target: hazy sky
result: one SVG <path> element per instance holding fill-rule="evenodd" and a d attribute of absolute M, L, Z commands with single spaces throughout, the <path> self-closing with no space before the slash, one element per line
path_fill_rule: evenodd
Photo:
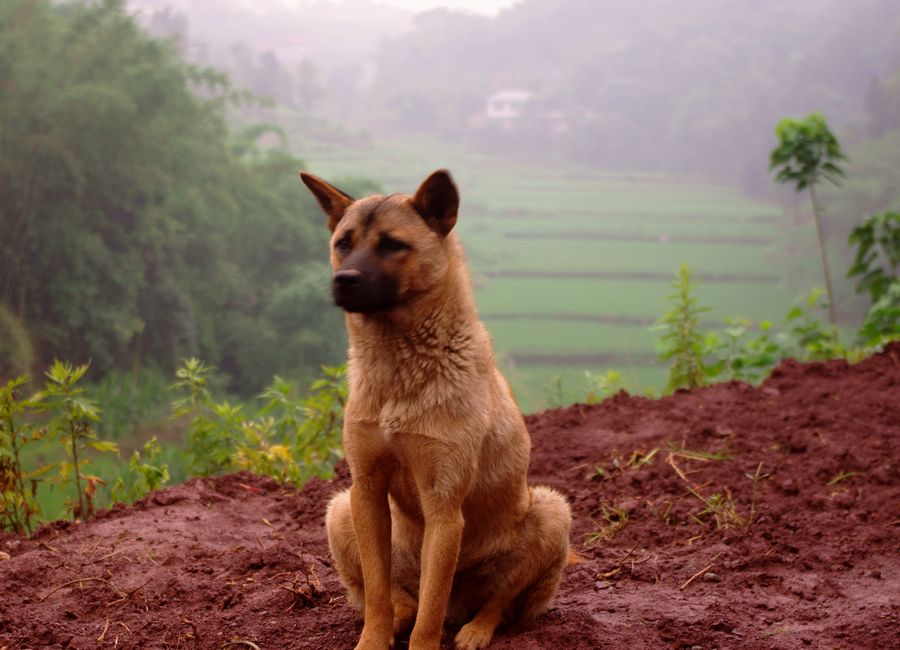
<path fill-rule="evenodd" d="M 502 9 L 512 6 L 518 0 L 372 0 L 378 3 L 397 7 L 417 12 L 425 11 L 439 7 L 446 7 L 456 9 L 464 9 L 475 12 L 494 15 Z M 308 4 L 316 0 L 282 0 L 289 4 Z"/>
<path fill-rule="evenodd" d="M 391 5 L 415 11 L 423 11 L 443 6 L 444 7 L 459 9 L 465 9 L 481 13 L 495 14 L 500 10 L 515 4 L 515 0 L 382 0 L 383 4 Z"/>

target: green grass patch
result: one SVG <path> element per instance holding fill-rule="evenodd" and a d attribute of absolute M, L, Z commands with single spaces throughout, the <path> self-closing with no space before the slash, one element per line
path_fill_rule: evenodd
<path fill-rule="evenodd" d="M 551 354 L 555 353 L 564 354 L 614 351 L 624 355 L 641 353 L 646 354 L 648 350 L 652 351 L 656 335 L 643 326 L 613 325 L 580 321 L 561 321 L 537 319 L 513 320 L 485 318 L 485 323 L 494 339 L 497 351 L 501 353 L 520 351 L 530 351 Z"/>
<path fill-rule="evenodd" d="M 655 271 L 670 276 L 682 261 L 688 260 L 695 274 L 770 274 L 773 261 L 766 258 L 765 247 L 717 244 L 603 241 L 594 239 L 513 239 L 503 238 L 497 244 L 497 258 L 494 265 L 499 270 L 560 271 L 583 271 L 638 272 Z"/>
<path fill-rule="evenodd" d="M 669 290 L 668 282 L 565 280 L 538 278 L 500 278 L 493 280 L 484 280 L 483 285 L 476 289 L 476 299 L 481 313 L 572 314 L 622 315 L 656 319 L 666 310 L 665 297 Z M 794 293 L 785 287 L 750 283 L 702 284 L 697 292 L 698 301 L 713 308 L 708 320 L 721 320 L 727 317 L 748 317 L 781 321 L 794 302 Z"/>

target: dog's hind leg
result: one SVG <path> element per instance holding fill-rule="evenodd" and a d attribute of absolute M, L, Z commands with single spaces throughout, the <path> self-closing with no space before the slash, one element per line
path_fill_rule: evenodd
<path fill-rule="evenodd" d="M 518 597 L 512 612 L 512 622 L 519 624 L 526 624 L 531 622 L 546 610 L 560 583 L 563 571 L 570 560 L 569 538 L 571 527 L 571 509 L 564 497 L 554 490 L 541 486 L 532 487 L 532 512 L 539 523 L 533 542 L 542 550 L 543 562 L 533 566 L 532 579 Z"/>
<path fill-rule="evenodd" d="M 331 555 L 340 578 L 347 591 L 349 603 L 361 612 L 364 602 L 364 583 L 357 542 L 353 526 L 349 490 L 344 490 L 333 497 L 328 506 L 326 514 L 326 527 Z M 414 622 L 417 609 L 417 599 L 396 580 L 392 580 L 391 589 L 391 598 L 394 615 L 393 629 L 395 634 L 408 630 Z M 393 557 L 394 570 L 400 570 L 408 564 L 405 558 Z"/>
<path fill-rule="evenodd" d="M 325 520 L 330 552 L 340 579 L 347 591 L 349 603 L 358 610 L 362 609 L 364 602 L 364 585 L 357 541 L 352 521 L 349 490 L 345 490 L 335 495 L 331 500 L 327 508 Z"/>
<path fill-rule="evenodd" d="M 571 513 L 569 505 L 559 493 L 544 487 L 531 488 L 532 503 L 517 541 L 517 548 L 496 564 L 498 572 L 504 574 L 495 576 L 496 588 L 472 620 L 461 628 L 455 639 L 457 648 L 461 650 L 481 650 L 488 646 L 498 625 L 502 622 L 528 623 L 542 613 L 557 590 L 569 553 L 568 541 L 571 525 Z"/>

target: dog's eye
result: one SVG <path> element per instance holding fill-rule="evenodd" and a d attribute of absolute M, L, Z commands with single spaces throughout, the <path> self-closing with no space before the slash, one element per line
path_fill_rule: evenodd
<path fill-rule="evenodd" d="M 346 234 L 334 244 L 335 250 L 340 253 L 347 253 L 352 247 L 352 236 L 350 232 Z"/>
<path fill-rule="evenodd" d="M 389 236 L 381 236 L 378 247 L 380 252 L 387 253 L 393 253 L 410 249 L 411 247 L 404 242 Z"/>

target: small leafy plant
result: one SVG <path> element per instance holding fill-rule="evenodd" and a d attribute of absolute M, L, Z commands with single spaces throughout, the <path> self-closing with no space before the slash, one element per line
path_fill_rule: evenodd
<path fill-rule="evenodd" d="M 789 348 L 787 352 L 801 360 L 825 360 L 845 356 L 846 350 L 840 340 L 836 329 L 828 325 L 816 315 L 816 310 L 822 307 L 823 292 L 819 289 L 813 289 L 800 305 L 796 306 L 789 311 L 786 318 L 789 327 L 787 340 Z"/>
<path fill-rule="evenodd" d="M 865 346 L 872 347 L 900 337 L 900 268 L 900 212 L 886 212 L 870 216 L 853 230 L 849 237 L 849 244 L 857 247 L 854 261 L 847 276 L 857 278 L 856 293 L 868 293 L 872 303 L 859 330 L 859 338 Z"/>
<path fill-rule="evenodd" d="M 43 390 L 28 398 L 23 393 L 29 378 L 22 376 L 0 385 L 0 529 L 28 535 L 40 521 L 39 486 L 43 483 L 56 483 L 72 489 L 77 497 L 66 499 L 66 508 L 76 520 L 89 518 L 97 507 L 100 488 L 112 483 L 109 494 L 113 501 L 134 501 L 171 481 L 169 462 L 184 455 L 188 460 L 190 475 L 209 475 L 223 471 L 248 470 L 299 486 L 313 476 L 329 476 L 341 456 L 340 439 L 347 394 L 346 367 L 322 367 L 323 376 L 312 384 L 306 397 L 297 397 L 292 384 L 277 377 L 262 397 L 266 401 L 257 413 L 249 416 L 246 405 L 215 400 L 209 386 L 213 370 L 197 359 L 189 359 L 178 369 L 176 384 L 171 388 L 182 393 L 172 406 L 175 418 L 187 418 L 186 447 L 164 450 L 155 436 L 133 453 L 115 481 L 86 472 L 91 453 L 119 453 L 117 444 L 97 438 L 100 409 L 86 394 L 81 382 L 89 365 L 74 366 L 57 360 L 47 372 L 47 380 Z M 27 446 L 39 442 L 60 444 L 66 459 L 37 468 L 27 468 L 22 453 Z"/>
<path fill-rule="evenodd" d="M 584 372 L 584 378 L 588 388 L 587 389 L 585 401 L 588 404 L 594 404 L 599 403 L 610 397 L 620 390 L 625 389 L 625 383 L 621 372 L 616 370 L 609 370 L 602 374 L 598 374 L 587 371 Z"/>
<path fill-rule="evenodd" d="M 99 486 L 107 484 L 101 477 L 85 473 L 84 468 L 91 462 L 84 452 L 90 448 L 102 453 L 118 453 L 117 443 L 99 440 L 93 426 L 99 419 L 100 410 L 94 402 L 84 397 L 84 389 L 77 384 L 88 370 L 89 364 L 74 367 L 67 363 L 57 360 L 46 373 L 47 379 L 43 393 L 43 406 L 56 413 L 49 425 L 49 436 L 61 442 L 66 451 L 67 459 L 58 465 L 58 475 L 51 480 L 65 483 L 71 479 L 75 489 L 77 502 L 67 501 L 67 506 L 75 519 L 88 519 L 94 511 L 94 501 Z"/>
<path fill-rule="evenodd" d="M 340 446 L 343 412 L 347 400 L 346 370 L 344 366 L 334 367 L 322 367 L 323 376 L 312 383 L 309 395 L 301 399 L 294 396 L 294 385 L 276 376 L 272 384 L 262 396 L 267 401 L 257 418 L 242 424 L 243 441 L 238 445 L 237 464 L 239 468 L 270 476 L 281 482 L 289 482 L 299 486 L 314 476 L 324 477 L 330 475 L 336 462 L 343 456 Z"/>
<path fill-rule="evenodd" d="M 308 396 L 302 399 L 295 397 L 293 385 L 278 377 L 262 396 L 266 403 L 255 416 L 248 415 L 246 405 L 215 401 L 208 387 L 211 369 L 197 359 L 187 359 L 177 372 L 178 382 L 172 387 L 185 394 L 173 404 L 173 415 L 190 418 L 186 436 L 186 450 L 191 462 L 191 473 L 206 476 L 227 471 L 246 470 L 273 477 L 279 481 L 300 485 L 311 477 L 328 475 L 341 456 L 340 441 L 343 413 L 347 395 L 345 367 L 322 367 L 323 377 L 313 382 Z"/>
<path fill-rule="evenodd" d="M 712 333 L 712 353 L 717 359 L 710 367 L 709 375 L 726 380 L 740 380 L 750 382 L 757 382 L 762 380 L 784 355 L 784 349 L 774 334 L 772 321 L 763 320 L 759 323 L 755 332 L 750 321 L 745 319 L 726 319 L 725 323 L 726 327 L 719 333 Z"/>
<path fill-rule="evenodd" d="M 150 492 L 162 488 L 170 479 L 168 465 L 160 461 L 162 450 L 155 435 L 144 444 L 141 451 L 135 450 L 129 460 L 128 468 L 124 475 L 118 478 L 111 489 L 112 500 L 118 502 L 123 501 L 132 502 L 141 498 Z"/>
<path fill-rule="evenodd" d="M 22 454 L 25 447 L 44 438 L 46 434 L 45 428 L 35 426 L 31 420 L 31 414 L 39 408 L 40 396 L 25 398 L 21 391 L 28 382 L 28 377 L 20 376 L 0 387 L 0 530 L 11 530 L 18 534 L 28 534 L 33 528 L 40 511 L 36 495 L 40 477 L 50 470 L 50 466 L 29 470 L 23 465 Z"/>
<path fill-rule="evenodd" d="M 709 352 L 714 339 L 709 339 L 700 326 L 700 315 L 710 311 L 708 307 L 700 307 L 694 294 L 698 285 L 693 280 L 691 271 L 686 264 L 682 264 L 672 285 L 674 292 L 667 297 L 672 307 L 652 329 L 663 333 L 657 345 L 661 361 L 672 362 L 668 372 L 667 393 L 680 388 L 694 388 L 704 385 L 711 368 L 704 362 L 704 358 Z"/>
<path fill-rule="evenodd" d="M 241 423 L 243 419 L 243 406 L 232 406 L 227 400 L 216 404 L 208 386 L 212 369 L 195 357 L 184 361 L 176 372 L 177 381 L 171 389 L 184 395 L 172 404 L 173 416 L 177 418 L 188 417 L 190 421 L 186 433 L 186 448 L 192 475 L 208 476 L 235 468 L 232 461 L 241 433 Z"/>
<path fill-rule="evenodd" d="M 558 408 L 564 406 L 565 400 L 563 386 L 563 380 L 562 375 L 555 375 L 548 380 L 543 387 L 545 402 L 548 408 Z"/>
<path fill-rule="evenodd" d="M 331 474 L 334 464 L 342 457 L 341 440 L 344 410 L 348 395 L 345 365 L 333 367 L 322 366 L 323 377 L 313 382 L 310 388 L 310 394 L 301 404 L 304 419 L 297 431 L 294 441 L 293 454 L 301 473 L 301 480 L 305 481 L 308 476 L 326 476 Z"/>

